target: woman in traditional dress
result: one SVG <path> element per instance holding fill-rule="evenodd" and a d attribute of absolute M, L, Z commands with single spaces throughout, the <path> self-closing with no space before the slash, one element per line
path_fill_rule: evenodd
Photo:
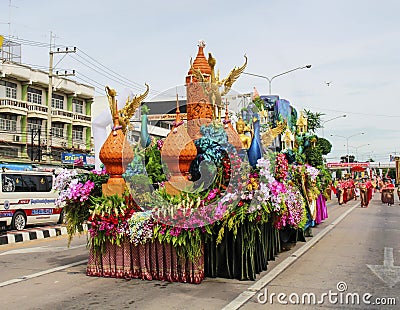
<path fill-rule="evenodd" d="M 385 185 L 386 195 L 386 199 L 385 199 L 389 207 L 390 206 L 394 204 L 394 191 L 395 187 L 393 183 L 389 180 L 388 179 L 386 186 Z"/>
<path fill-rule="evenodd" d="M 348 184 L 347 180 L 346 180 L 342 182 L 343 196 L 343 203 L 347 203 L 348 199 Z"/>
<path fill-rule="evenodd" d="M 374 186 L 370 179 L 367 178 L 367 182 L 366 182 L 368 193 L 368 204 L 371 200 L 373 195 L 374 190 Z"/>
<path fill-rule="evenodd" d="M 357 179 L 354 184 L 354 189 L 355 195 L 354 200 L 357 200 L 358 197 L 360 197 L 360 190 L 359 185 L 360 181 L 361 180 Z"/>
<path fill-rule="evenodd" d="M 381 202 L 383 203 L 387 203 L 386 198 L 386 188 L 385 190 L 386 184 L 386 179 L 383 179 L 380 186 L 381 198 Z"/>
<path fill-rule="evenodd" d="M 367 186 L 365 180 L 365 178 L 358 183 L 358 187 L 360 192 L 361 206 L 361 208 L 368 207 L 369 202 L 368 199 L 368 191 Z"/>

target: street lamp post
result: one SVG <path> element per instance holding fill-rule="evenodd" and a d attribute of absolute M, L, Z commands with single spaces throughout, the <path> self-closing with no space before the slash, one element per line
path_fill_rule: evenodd
<path fill-rule="evenodd" d="M 347 168 L 349 173 L 350 173 L 349 158 L 349 139 L 356 136 L 366 134 L 363 132 L 362 132 L 348 136 L 343 136 L 330 134 L 332 135 L 330 136 L 334 136 L 346 139 L 346 143 L 347 155 L 346 154 L 347 160 Z"/>
<path fill-rule="evenodd" d="M 308 64 L 308 65 L 298 67 L 284 72 L 276 75 L 270 78 L 269 78 L 266 76 L 250 73 L 247 72 L 243 72 L 243 74 L 254 76 L 262 78 L 267 79 L 267 80 L 269 84 L 269 94 L 271 94 L 272 90 L 271 88 L 272 80 L 276 78 L 277 77 L 284 75 L 297 70 L 303 69 L 307 69 L 311 68 L 312 65 Z"/>
<path fill-rule="evenodd" d="M 356 151 L 356 157 L 358 161 L 358 149 L 365 146 L 369 146 L 371 144 L 367 143 L 369 144 L 364 144 L 359 146 L 353 147 Z"/>
<path fill-rule="evenodd" d="M 332 121 L 339 118 L 344 118 L 348 116 L 345 114 L 342 115 L 340 115 L 335 117 L 322 122 L 322 126 L 321 126 L 322 132 L 323 138 L 324 136 L 324 124 L 328 122 Z"/>

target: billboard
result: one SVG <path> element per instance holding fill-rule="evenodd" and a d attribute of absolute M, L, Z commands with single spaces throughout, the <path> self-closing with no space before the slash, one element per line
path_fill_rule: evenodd
<path fill-rule="evenodd" d="M 61 160 L 63 164 L 70 164 L 76 166 L 94 166 L 95 162 L 95 158 L 93 155 L 83 154 L 76 154 L 63 152 L 61 155 Z"/>

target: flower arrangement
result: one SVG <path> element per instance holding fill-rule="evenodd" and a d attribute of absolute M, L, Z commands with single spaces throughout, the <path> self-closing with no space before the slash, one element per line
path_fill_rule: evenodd
<path fill-rule="evenodd" d="M 128 221 L 132 216 L 135 211 L 132 204 L 126 203 L 128 194 L 126 192 L 123 197 L 117 195 L 97 197 L 92 197 L 92 206 L 90 210 L 90 215 L 88 219 L 91 223 L 91 227 L 89 230 L 90 235 L 95 252 L 100 253 L 104 251 L 106 243 L 109 242 L 112 244 L 120 245 L 125 240 L 126 236 L 130 235 L 129 228 L 129 223 Z"/>
<path fill-rule="evenodd" d="M 278 229 L 282 229 L 286 227 L 296 228 L 294 229 L 300 228 L 302 229 L 305 225 L 307 217 L 305 206 L 305 202 L 302 196 L 300 191 L 293 185 L 287 185 L 287 195 L 285 201 L 285 207 L 277 218 L 275 222 L 275 227 Z"/>
<path fill-rule="evenodd" d="M 129 239 L 132 244 L 136 245 L 143 244 L 153 239 L 153 226 L 154 226 L 152 217 L 152 213 L 148 211 L 143 212 L 137 212 L 133 213 L 131 217 L 127 221 L 129 228 Z"/>
<path fill-rule="evenodd" d="M 98 171 L 94 170 L 87 174 L 78 174 L 75 170 L 69 171 L 71 170 L 64 169 L 55 179 L 53 190 L 59 191 L 60 195 L 56 201 L 56 205 L 64 209 L 66 225 L 70 243 L 75 232 L 83 233 L 83 225 L 88 219 L 90 215 L 90 209 L 92 205 L 92 201 L 88 198 L 101 196 L 101 185 L 107 181 L 109 176 L 103 171 Z"/>
<path fill-rule="evenodd" d="M 288 170 L 288 162 L 285 155 L 286 154 L 280 153 L 276 156 L 275 173 L 275 178 L 280 181 L 284 180 L 287 178 Z"/>

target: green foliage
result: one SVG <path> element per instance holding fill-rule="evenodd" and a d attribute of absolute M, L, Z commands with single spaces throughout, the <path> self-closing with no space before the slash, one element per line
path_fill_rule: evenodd
<path fill-rule="evenodd" d="M 322 128 L 322 122 L 321 117 L 326 114 L 317 112 L 314 113 L 309 110 L 304 109 L 305 116 L 307 117 L 308 131 L 315 133 L 317 129 Z"/>
<path fill-rule="evenodd" d="M 332 148 L 332 144 L 326 139 L 324 138 L 320 138 L 320 136 L 317 140 L 316 147 L 320 149 L 322 154 L 322 155 L 326 155 L 330 153 Z"/>
<path fill-rule="evenodd" d="M 307 148 L 304 152 L 304 154 L 306 158 L 306 162 L 311 165 L 315 167 L 322 166 L 323 164 L 322 152 L 321 151 L 319 148 L 315 147 L 316 148 Z"/>
<path fill-rule="evenodd" d="M 166 176 L 164 173 L 164 171 L 161 159 L 161 154 L 160 149 L 159 151 L 156 144 L 152 146 L 147 147 L 145 151 L 145 157 L 146 171 L 151 183 L 153 184 L 161 182 L 166 181 Z"/>
<path fill-rule="evenodd" d="M 264 110 L 264 101 L 259 97 L 258 97 L 254 99 L 253 102 L 259 111 Z"/>
<path fill-rule="evenodd" d="M 87 220 L 90 215 L 89 210 L 89 205 L 86 201 L 82 202 L 78 201 L 68 203 L 64 206 L 65 218 L 66 227 L 68 235 L 68 246 L 69 246 L 75 233 L 81 234 L 84 230 L 83 225 Z"/>
<path fill-rule="evenodd" d="M 324 166 L 318 166 L 320 167 L 316 167 L 320 170 L 317 181 L 317 186 L 320 192 L 325 194 L 326 190 L 329 186 L 329 184 L 332 180 L 331 172 Z"/>
<path fill-rule="evenodd" d="M 146 114 L 149 114 L 150 110 L 147 105 L 143 104 L 141 107 L 141 111 L 142 115 L 144 114 L 148 115 Z"/>

